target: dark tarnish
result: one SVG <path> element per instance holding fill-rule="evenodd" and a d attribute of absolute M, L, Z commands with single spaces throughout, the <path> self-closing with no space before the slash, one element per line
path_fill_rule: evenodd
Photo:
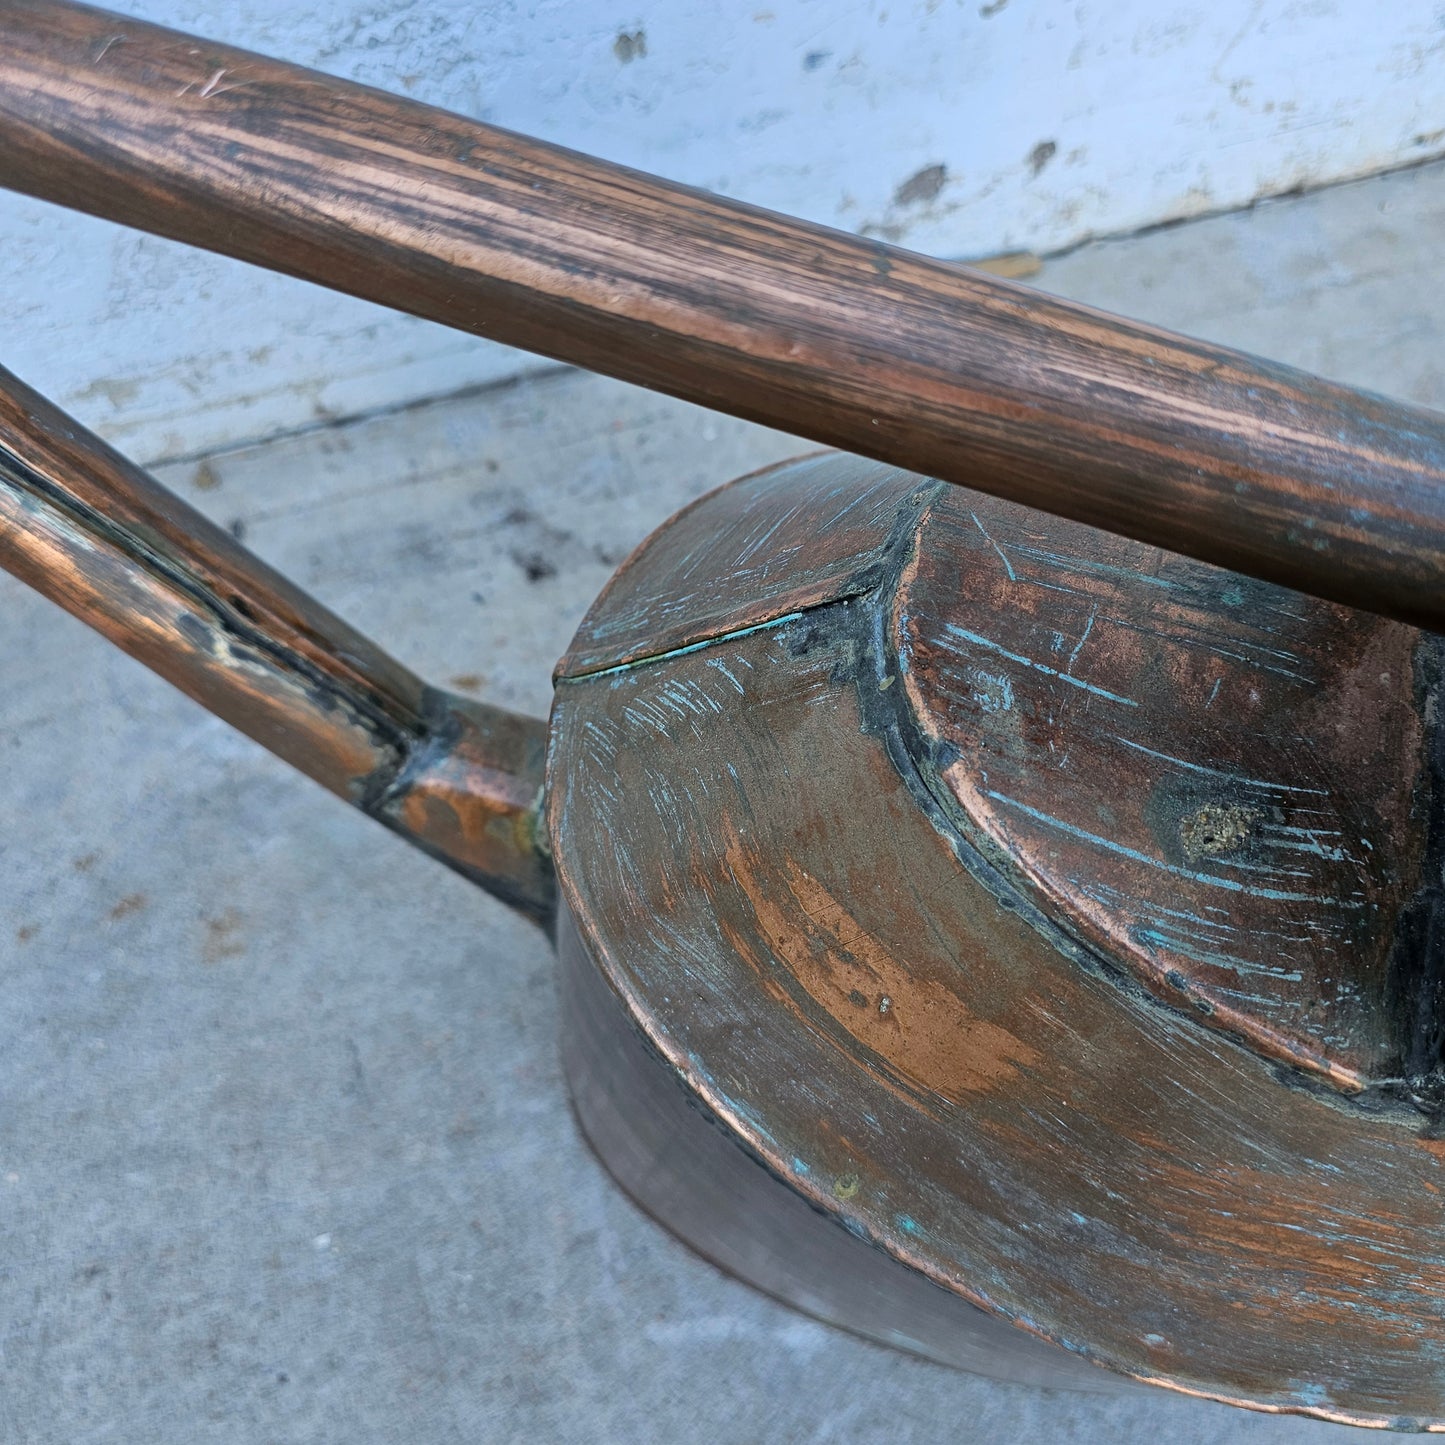
<path fill-rule="evenodd" d="M 1439 712 L 1445 639 L 1424 633 L 1416 657 L 1415 682 L 1419 713 L 1425 721 L 1427 766 L 1419 777 L 1417 811 L 1427 816 L 1420 887 L 1398 915 L 1387 983 L 1387 1017 L 1398 1040 L 1399 1052 L 1394 1064 L 1399 1092 L 1430 1117 L 1437 1135 L 1445 1112 L 1445 732 Z"/>

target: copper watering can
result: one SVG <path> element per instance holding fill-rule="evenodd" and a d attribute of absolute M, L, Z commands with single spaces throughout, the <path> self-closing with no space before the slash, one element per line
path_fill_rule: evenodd
<path fill-rule="evenodd" d="M 823 1319 L 961 1366 L 1084 1388 L 1124 1375 L 1247 1406 L 1396 1429 L 1445 1428 L 1445 762 L 1439 716 L 1445 419 L 888 247 L 701 194 L 372 90 L 74 4 L 12 0 L 0 6 L 0 184 L 291 274 L 844 448 L 744 478 L 685 510 L 641 545 L 597 600 L 558 670 L 550 724 L 431 689 L 16 380 L 0 373 L 0 562 L 266 747 L 551 930 L 562 962 L 567 1069 L 584 1130 L 621 1184 L 670 1229 L 730 1270 Z"/>

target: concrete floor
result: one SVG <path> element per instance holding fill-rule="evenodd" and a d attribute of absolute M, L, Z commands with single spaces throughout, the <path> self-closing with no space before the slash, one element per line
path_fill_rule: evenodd
<path fill-rule="evenodd" d="M 1020 1388 L 968 1377 L 875 1347 L 796 1316 L 699 1262 L 621 1198 L 577 1137 L 558 1070 L 552 959 L 536 931 L 223 727 L 11 579 L 1 577 L 0 962 L 0 1438 L 7 1442 L 576 1441 L 658 1442 L 1047 1440 L 1316 1442 L 1347 1437 L 1342 1427 L 1248 1414 L 1152 1391 L 1098 1398 Z M 550 663 L 615 565 L 648 530 L 707 486 L 801 448 L 795 441 L 587 376 L 557 372 L 525 383 L 162 470 L 164 479 L 433 680 L 538 713 L 547 707 Z M 1445 404 L 1445 170 L 1431 167 L 1077 252 L 1045 265 L 1047 288 L 1433 404 Z"/>

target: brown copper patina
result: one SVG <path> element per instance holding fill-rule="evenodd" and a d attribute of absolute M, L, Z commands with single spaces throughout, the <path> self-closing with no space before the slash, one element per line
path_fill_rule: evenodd
<path fill-rule="evenodd" d="M 1259 1408 L 1395 1429 L 1444 1429 L 1445 958 L 1435 925 L 1445 844 L 1439 675 L 1445 492 L 1445 419 L 905 252 L 691 191 L 391 96 L 75 4 L 16 0 L 0 8 L 0 183 L 845 447 L 746 478 L 688 508 L 643 544 L 601 595 L 559 667 L 549 725 L 429 688 L 19 382 L 0 372 L 0 562 L 296 767 L 551 929 L 561 956 L 568 1071 L 583 1128 L 625 1188 L 694 1247 L 806 1311 L 953 1364 L 1085 1389 L 1130 1377 Z"/>

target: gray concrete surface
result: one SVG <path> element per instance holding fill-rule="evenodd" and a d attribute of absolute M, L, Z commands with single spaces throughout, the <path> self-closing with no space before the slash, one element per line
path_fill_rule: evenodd
<path fill-rule="evenodd" d="M 649 1442 L 1049 1440 L 1315 1442 L 1347 1438 L 1342 1427 L 1248 1414 L 1155 1392 L 1101 1398 L 1043 1392 L 967 1377 L 869 1345 L 793 1315 L 689 1255 L 620 1197 L 577 1138 L 558 1069 L 552 963 L 541 936 L 453 876 L 303 781 L 8 578 L 0 577 L 0 1241 L 0 1438 L 7 1442 Z M 164 479 L 434 680 L 538 712 L 548 704 L 548 668 L 614 565 L 649 529 L 705 487 L 799 448 L 797 442 L 590 377 L 565 373 L 167 469 Z M 1046 265 L 1044 286 L 1421 400 L 1444 403 L 1445 170 L 1424 169 L 1082 251 Z"/>

